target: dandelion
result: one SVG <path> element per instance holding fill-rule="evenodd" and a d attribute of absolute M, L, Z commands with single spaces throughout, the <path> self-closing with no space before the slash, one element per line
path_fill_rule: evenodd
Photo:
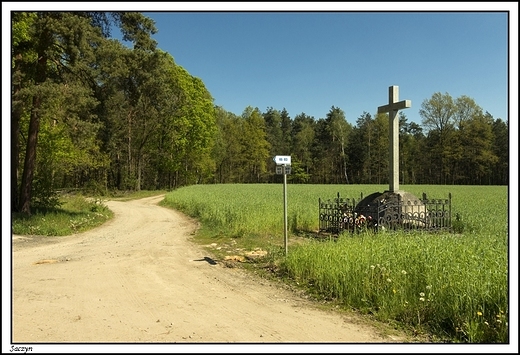
<path fill-rule="evenodd" d="M 391 283 L 389 282 L 391 282 L 393 281 L 389 278 L 388 277 L 387 282 Z"/>
<path fill-rule="evenodd" d="M 394 289 L 393 288 L 393 292 L 395 295 L 397 291 Z"/>
<path fill-rule="evenodd" d="M 422 302 L 426 301 L 425 300 L 425 299 L 426 298 L 422 297 L 418 299 Z"/>
<path fill-rule="evenodd" d="M 426 296 L 425 295 L 425 293 L 421 292 L 419 295 L 422 297 Z"/>
<path fill-rule="evenodd" d="M 433 287 L 431 285 L 427 285 L 426 288 L 428 290 L 429 290 Z"/>
<path fill-rule="evenodd" d="M 405 275 L 408 273 L 404 270 L 403 270 L 400 272 L 404 275 Z"/>
<path fill-rule="evenodd" d="M 477 314 L 478 316 L 482 316 L 483 315 L 482 312 L 478 311 Z"/>
<path fill-rule="evenodd" d="M 376 268 L 374 267 L 376 266 L 372 265 L 370 267 L 372 270 Z"/>

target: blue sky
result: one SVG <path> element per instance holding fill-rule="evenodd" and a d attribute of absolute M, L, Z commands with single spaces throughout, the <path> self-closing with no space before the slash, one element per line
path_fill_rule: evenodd
<path fill-rule="evenodd" d="M 305 3 L 269 2 L 252 3 L 164 2 L 91 3 L 86 2 L 48 3 L 3 3 L 3 8 L 17 10 L 86 10 L 109 11 L 119 10 L 140 11 L 155 21 L 158 33 L 154 35 L 159 48 L 171 54 L 177 64 L 183 67 L 192 75 L 200 78 L 214 99 L 214 103 L 239 116 L 247 106 L 258 107 L 263 113 L 270 107 L 279 110 L 286 109 L 291 117 L 304 113 L 317 119 L 325 117 L 333 106 L 343 110 L 348 121 L 353 124 L 365 111 L 375 116 L 378 107 L 388 103 L 388 86 L 399 85 L 400 100 L 411 100 L 412 107 L 402 111 L 410 121 L 421 123 L 419 111 L 423 102 L 437 92 L 450 94 L 454 99 L 463 95 L 471 97 L 481 107 L 495 118 L 508 119 L 510 114 L 508 104 L 512 105 L 512 117 L 517 117 L 518 77 L 518 3 L 383 3 L 317 2 Z M 507 10 L 511 11 L 511 29 L 508 22 Z M 508 94 L 516 100 L 510 102 Z"/>
<path fill-rule="evenodd" d="M 365 112 L 375 115 L 378 107 L 388 103 L 388 86 L 399 85 L 400 100 L 411 99 L 412 107 L 404 111 L 409 121 L 421 122 L 419 111 L 424 100 L 430 99 L 435 92 L 448 93 L 454 98 L 465 95 L 474 99 L 477 104 L 497 118 L 508 119 L 508 13 L 490 12 L 458 13 L 452 12 L 255 12 L 144 12 L 156 22 L 158 47 L 172 55 L 178 65 L 202 80 L 218 105 L 238 115 L 248 106 L 257 107 L 264 113 L 270 106 L 281 111 L 284 107 L 291 117 L 304 113 L 317 119 L 326 116 L 333 105 L 344 111 L 348 121 L 352 123 Z"/>

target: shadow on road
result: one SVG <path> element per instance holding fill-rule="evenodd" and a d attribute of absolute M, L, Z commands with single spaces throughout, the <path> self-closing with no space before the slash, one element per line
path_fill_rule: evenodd
<path fill-rule="evenodd" d="M 209 263 L 211 265 L 216 265 L 217 263 L 216 261 L 209 257 L 205 257 L 202 259 L 192 260 L 195 261 L 205 261 Z"/>

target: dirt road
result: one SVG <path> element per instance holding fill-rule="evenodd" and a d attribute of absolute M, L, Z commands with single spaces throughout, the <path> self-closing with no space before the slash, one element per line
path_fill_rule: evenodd
<path fill-rule="evenodd" d="M 181 213 L 156 205 L 163 197 L 153 197 L 129 202 L 107 201 L 108 207 L 115 212 L 115 218 L 102 226 L 85 233 L 64 237 L 13 236 L 12 271 L 12 342 L 17 344 L 30 343 L 110 343 L 114 342 L 135 343 L 284 343 L 332 342 L 347 343 L 399 342 L 397 337 L 383 335 L 354 316 L 347 316 L 317 309 L 308 301 L 274 283 L 259 279 L 240 269 L 226 267 L 210 259 L 205 249 L 189 241 L 197 225 Z"/>

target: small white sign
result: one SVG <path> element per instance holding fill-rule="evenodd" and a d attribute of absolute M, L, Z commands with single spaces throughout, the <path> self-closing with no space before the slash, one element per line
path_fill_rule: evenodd
<path fill-rule="evenodd" d="M 274 160 L 277 165 L 291 165 L 291 156 L 284 156 L 278 155 L 280 156 L 275 156 L 273 160 Z"/>

